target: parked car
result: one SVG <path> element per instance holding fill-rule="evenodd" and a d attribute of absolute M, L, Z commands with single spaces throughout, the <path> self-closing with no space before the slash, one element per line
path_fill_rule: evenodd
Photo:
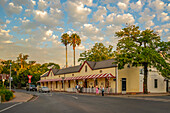
<path fill-rule="evenodd" d="M 29 91 L 37 91 L 37 89 L 35 85 L 31 84 L 29 86 L 29 83 L 26 87 L 26 90 Z"/>
<path fill-rule="evenodd" d="M 50 90 L 48 87 L 42 86 L 43 87 L 39 87 L 39 92 L 43 92 L 41 93 L 45 92 L 48 92 L 49 94 Z"/>

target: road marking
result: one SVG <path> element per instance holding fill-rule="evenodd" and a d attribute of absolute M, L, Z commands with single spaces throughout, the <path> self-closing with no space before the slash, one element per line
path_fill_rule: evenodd
<path fill-rule="evenodd" d="M 0 113 L 9 109 L 20 104 L 22 104 L 22 102 L 18 103 L 17 103 L 4 109 L 0 110 Z"/>
<path fill-rule="evenodd" d="M 78 97 L 74 96 L 72 96 L 73 98 L 78 99 Z"/>

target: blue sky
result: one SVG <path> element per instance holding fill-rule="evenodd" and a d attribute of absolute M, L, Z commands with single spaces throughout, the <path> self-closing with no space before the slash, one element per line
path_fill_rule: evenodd
<path fill-rule="evenodd" d="M 1 0 L 0 3 L 0 59 L 8 60 L 9 59 L 15 60 L 19 53 L 27 54 L 30 56 L 28 60 L 35 60 L 39 63 L 54 62 L 64 66 L 65 62 L 65 47 L 60 41 L 62 33 L 70 33 L 68 34 L 77 33 L 81 37 L 82 43 L 79 47 L 76 48 L 76 59 L 78 59 L 80 53 L 86 50 L 91 48 L 96 42 L 101 42 L 106 45 L 113 45 L 115 49 L 118 39 L 114 33 L 124 28 L 126 23 L 130 24 L 134 24 L 139 26 L 141 30 L 148 29 L 153 29 L 158 32 L 161 37 L 163 41 L 170 41 L 170 0 L 67 0 Z M 69 47 L 68 54 L 68 62 L 69 66 L 73 65 L 73 56 L 72 47 Z"/>

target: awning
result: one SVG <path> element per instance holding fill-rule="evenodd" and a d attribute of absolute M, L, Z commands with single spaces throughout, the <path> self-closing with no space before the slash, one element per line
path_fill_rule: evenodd
<path fill-rule="evenodd" d="M 115 76 L 114 76 L 110 73 L 106 73 L 104 74 L 95 74 L 83 76 L 71 77 L 67 77 L 63 80 L 75 80 L 88 79 L 101 78 L 115 78 Z M 40 82 L 44 82 L 57 81 L 62 81 L 62 78 L 59 78 L 55 79 L 48 79 L 37 81 Z"/>

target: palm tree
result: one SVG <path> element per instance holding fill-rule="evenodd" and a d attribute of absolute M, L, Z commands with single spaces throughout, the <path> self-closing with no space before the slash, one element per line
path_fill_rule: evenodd
<path fill-rule="evenodd" d="M 19 62 L 21 66 L 21 70 L 22 69 L 24 68 L 24 64 L 26 64 L 26 61 L 24 60 L 27 60 L 29 56 L 30 55 L 24 55 L 21 53 L 20 53 L 18 58 L 17 56 L 17 62 Z"/>
<path fill-rule="evenodd" d="M 61 41 L 66 47 L 66 69 L 68 65 L 67 58 L 67 45 L 70 43 L 69 39 L 69 35 L 66 33 L 64 33 L 61 37 Z"/>
<path fill-rule="evenodd" d="M 81 40 L 79 36 L 80 35 L 78 35 L 75 33 L 71 35 L 70 40 L 70 46 L 73 46 L 74 54 L 74 67 L 75 65 L 75 48 L 77 44 L 79 46 L 81 44 Z"/>

